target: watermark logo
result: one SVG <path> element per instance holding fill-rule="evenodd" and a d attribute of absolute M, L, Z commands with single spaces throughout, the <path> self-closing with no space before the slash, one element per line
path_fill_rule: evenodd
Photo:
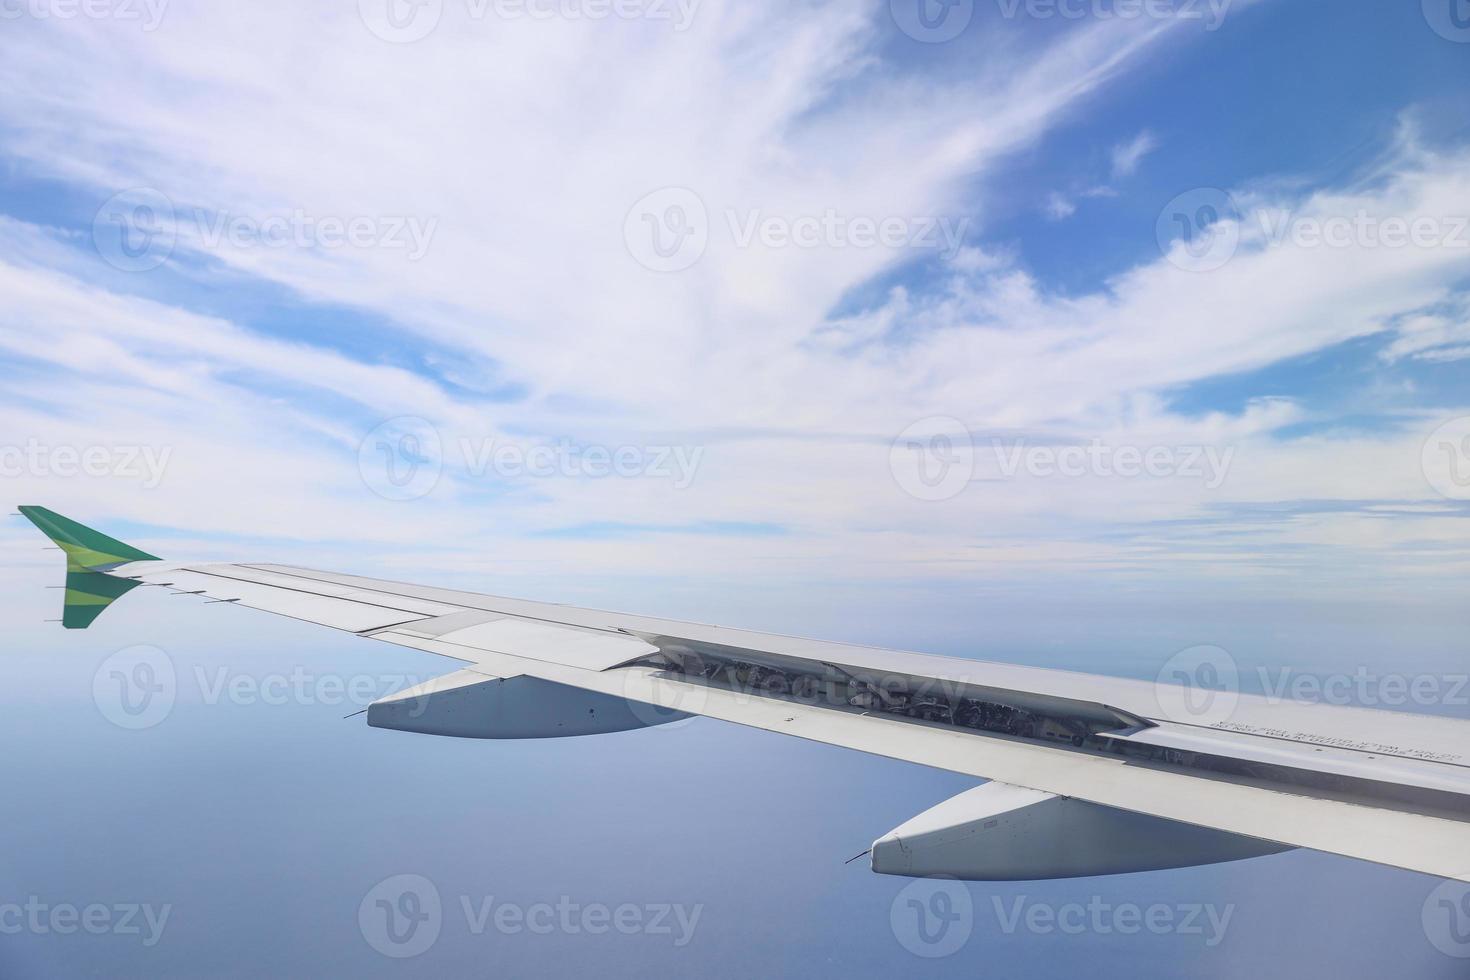
<path fill-rule="evenodd" d="M 390 43 L 399 44 L 411 43 L 427 37 L 438 25 L 443 13 L 444 0 L 358 0 L 359 14 L 364 24 L 370 32 L 379 38 Z"/>
<path fill-rule="evenodd" d="M 1239 699 L 1240 688 L 1238 666 L 1230 654 L 1219 646 L 1199 645 L 1182 650 L 1170 657 L 1159 671 L 1153 686 L 1162 717 L 1178 723 L 1205 726 L 1217 725 L 1228 720 L 1233 714 Z"/>
<path fill-rule="evenodd" d="M 174 707 L 178 688 L 176 671 L 172 660 L 166 652 L 154 646 L 136 645 L 117 651 L 105 659 L 94 673 L 92 689 L 94 703 L 103 717 L 119 727 L 131 730 L 142 730 L 156 726 L 166 719 Z"/>
<path fill-rule="evenodd" d="M 95 213 L 92 228 L 94 245 L 101 257 L 117 269 L 127 272 L 146 272 L 161 266 L 171 255 L 177 240 L 173 204 L 164 194 L 152 188 L 140 187 L 122 191 L 109 198 Z"/>
<path fill-rule="evenodd" d="M 1431 487 L 1444 497 L 1454 500 L 1470 500 L 1470 416 L 1463 416 L 1444 423 L 1433 432 L 1422 447 L 1421 462 L 1423 472 Z"/>
<path fill-rule="evenodd" d="M 919 878 L 905 886 L 893 900 L 890 911 L 890 925 L 894 936 L 905 949 L 916 956 L 929 959 L 946 957 L 958 951 L 968 942 L 974 928 L 974 907 L 971 893 L 964 883 L 945 877 Z"/>
<path fill-rule="evenodd" d="M 1175 266 L 1190 272 L 1209 272 L 1223 267 L 1234 255 L 1240 242 L 1240 215 L 1232 197 L 1219 188 L 1197 188 L 1183 193 L 1172 199 L 1161 212 L 1156 223 L 1156 238 L 1162 254 Z"/>
<path fill-rule="evenodd" d="M 905 429 L 891 444 L 889 456 L 889 468 L 898 486 L 911 496 L 924 501 L 939 501 L 953 498 L 967 487 L 975 472 L 975 452 L 972 437 L 965 424 L 950 416 L 932 416 L 917 421 Z"/>
<path fill-rule="evenodd" d="M 889 0 L 890 13 L 894 22 L 902 32 L 915 40 L 926 43 L 943 43 L 958 37 L 968 26 L 974 14 L 974 0 Z"/>
<path fill-rule="evenodd" d="M 365 485 L 380 497 L 395 501 L 413 500 L 427 495 L 437 486 L 443 467 L 441 439 L 437 428 L 423 418 L 412 416 L 400 416 L 383 422 L 370 431 L 359 445 L 358 458 L 359 471 Z"/>
<path fill-rule="evenodd" d="M 1443 38 L 1458 43 L 1470 43 L 1470 0 L 1422 0 L 1422 8 L 1423 14 L 1430 27 Z"/>
<path fill-rule="evenodd" d="M 708 687 L 698 680 L 692 680 L 660 673 L 645 674 L 635 671 L 624 671 L 623 696 L 633 716 L 648 726 L 662 726 L 671 729 L 682 727 L 702 713 L 708 699 Z"/>
<path fill-rule="evenodd" d="M 363 938 L 375 951 L 392 958 L 410 958 L 422 954 L 436 943 L 441 932 L 443 916 L 440 894 L 434 883 L 424 876 L 415 874 L 398 874 L 385 879 L 369 890 L 360 903 L 358 910 L 358 925 Z"/>
<path fill-rule="evenodd" d="M 170 0 L 0 0 L 0 21 L 22 19 L 70 21 L 78 19 L 97 21 L 107 20 L 138 23 L 144 32 L 153 32 L 161 25 Z"/>
<path fill-rule="evenodd" d="M 1442 881 L 1427 897 L 1421 909 L 1421 923 L 1426 937 L 1435 948 L 1447 956 L 1455 958 L 1470 958 L 1470 883 L 1455 879 Z"/>
<path fill-rule="evenodd" d="M 667 187 L 652 192 L 639 199 L 627 212 L 624 222 L 624 239 L 630 254 L 644 267 L 656 272 L 679 272 L 691 267 L 702 257 L 708 245 L 710 229 L 707 210 L 702 199 L 694 191 L 680 187 Z"/>

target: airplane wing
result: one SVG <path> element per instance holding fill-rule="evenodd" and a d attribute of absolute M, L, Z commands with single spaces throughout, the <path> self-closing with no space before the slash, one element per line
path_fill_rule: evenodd
<path fill-rule="evenodd" d="M 113 601 L 137 587 L 155 587 L 282 615 L 446 657 L 446 675 L 372 704 L 366 722 L 375 727 L 446 736 L 490 738 L 554 737 L 615 732 L 700 715 L 984 778 L 988 782 L 926 811 L 874 841 L 871 865 L 881 873 L 1024 881 L 1208 864 L 1301 847 L 1470 882 L 1470 722 L 1423 715 L 1272 700 L 1191 682 L 1175 685 L 881 649 L 450 590 L 265 563 L 179 563 L 164 561 L 45 509 L 28 505 L 20 511 L 67 554 L 63 625 L 84 629 Z"/>

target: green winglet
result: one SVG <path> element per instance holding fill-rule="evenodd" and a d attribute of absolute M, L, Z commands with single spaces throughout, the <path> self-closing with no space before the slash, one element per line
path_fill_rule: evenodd
<path fill-rule="evenodd" d="M 39 506 L 23 505 L 18 510 L 66 553 L 67 573 L 62 625 L 69 629 L 83 629 L 90 625 L 113 601 L 137 586 L 138 582 L 105 574 L 111 569 L 131 561 L 161 560 L 154 556 Z"/>
<path fill-rule="evenodd" d="M 141 584 L 135 580 L 110 576 L 104 573 L 87 571 L 68 571 L 66 581 L 62 625 L 68 629 L 85 629 L 115 600 Z"/>

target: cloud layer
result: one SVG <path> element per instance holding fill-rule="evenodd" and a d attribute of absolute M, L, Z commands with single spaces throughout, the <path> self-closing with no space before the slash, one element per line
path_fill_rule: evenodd
<path fill-rule="evenodd" d="M 1336 588 L 1434 590 L 1469 566 L 1460 507 L 1424 471 L 1424 439 L 1464 409 L 1364 394 L 1354 404 L 1389 421 L 1334 427 L 1297 391 L 1245 390 L 1233 405 L 1189 409 L 1178 397 L 1193 386 L 1368 342 L 1376 365 L 1452 362 L 1470 348 L 1461 291 L 1470 263 L 1452 224 L 1470 197 L 1470 151 L 1426 148 L 1407 130 L 1373 171 L 1328 185 L 1276 184 L 1191 192 L 1162 207 L 1155 253 L 1090 292 L 1063 292 L 1036 277 L 987 234 L 999 166 L 1109 95 L 1114 83 L 1160 53 L 1198 40 L 1171 21 L 1084 23 L 1059 32 L 996 31 L 967 39 L 963 64 L 902 56 L 884 6 L 700 3 L 686 22 L 496 19 L 450 3 L 433 34 L 406 45 L 375 37 L 354 12 L 267 3 L 227 8 L 174 5 L 154 32 L 121 23 L 20 22 L 0 40 L 1 124 L 8 163 L 25 179 L 67 188 L 77 221 L 0 221 L 0 328 L 7 430 L 46 446 L 167 446 L 169 469 L 156 489 L 119 475 L 67 479 L 34 462 L 7 483 L 35 503 L 182 529 L 174 546 L 231 551 L 210 533 L 235 528 L 275 555 L 432 568 L 523 568 L 529 576 L 618 573 L 873 582 L 1110 575 L 1131 581 L 1188 579 L 1246 589 L 1305 572 Z M 918 423 L 920 463 L 964 468 L 962 488 L 935 501 L 914 493 L 893 442 Z M 1108 156 L 1113 178 L 1130 177 L 1159 142 L 1147 131 L 1121 135 Z M 1092 453 L 1078 474 L 1035 472 L 1061 448 L 1101 445 L 1113 463 L 1104 473 Z M 1174 454 L 1151 474 L 1119 475 L 1118 452 Z M 1385 245 L 1387 225 L 1432 221 L 1438 238 Z M 1192 476 L 1183 457 L 1209 449 L 1223 472 Z M 955 419 L 969 445 L 924 441 Z M 1347 221 L 1342 244 L 1320 234 Z"/>

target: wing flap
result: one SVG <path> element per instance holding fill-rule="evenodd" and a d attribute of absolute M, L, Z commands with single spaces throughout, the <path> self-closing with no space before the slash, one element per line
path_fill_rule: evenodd
<path fill-rule="evenodd" d="M 1008 692 L 1029 692 L 1047 697 L 1105 706 L 1116 712 L 1157 721 L 1172 717 L 1158 702 L 1158 684 L 1148 681 L 976 659 L 946 657 L 685 622 L 389 581 L 283 565 L 247 565 L 299 580 L 308 587 L 329 583 L 558 624 L 608 630 L 617 629 L 648 638 L 666 638 L 712 644 L 748 652 L 840 664 L 885 675 L 900 673 Z M 1470 766 L 1470 729 L 1464 719 L 1350 706 L 1309 703 L 1241 694 L 1236 696 L 1230 724 L 1216 728 L 1319 746 L 1363 751 L 1386 761 L 1389 756 Z"/>
<path fill-rule="evenodd" d="M 459 648 L 494 652 L 592 671 L 601 671 L 658 653 L 658 648 L 642 640 L 620 633 L 584 629 L 506 617 L 480 623 L 444 633 L 438 640 Z"/>
<path fill-rule="evenodd" d="M 1219 776 L 1183 774 L 1118 757 L 1079 753 L 1064 753 L 1022 741 L 897 720 L 880 714 L 849 712 L 667 680 L 655 667 L 626 667 L 598 672 L 495 652 L 477 652 L 443 639 L 416 638 L 392 629 L 374 635 L 378 639 L 474 662 L 476 669 L 500 676 L 519 673 L 619 696 L 643 703 L 964 774 L 1282 844 L 1304 847 L 1423 873 L 1470 881 L 1470 824 L 1443 818 L 1287 793 Z"/>

